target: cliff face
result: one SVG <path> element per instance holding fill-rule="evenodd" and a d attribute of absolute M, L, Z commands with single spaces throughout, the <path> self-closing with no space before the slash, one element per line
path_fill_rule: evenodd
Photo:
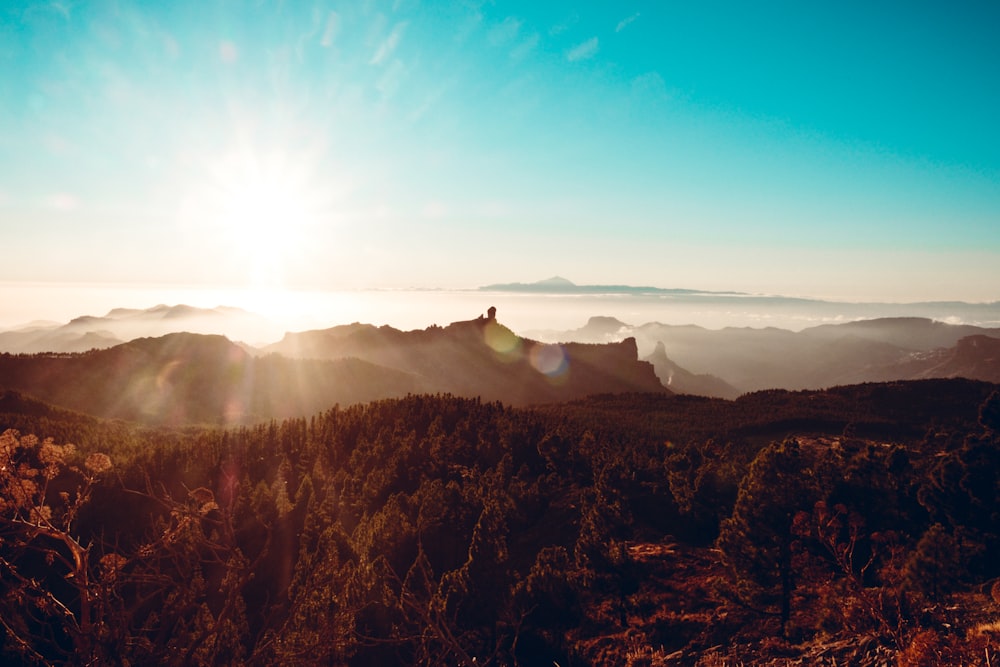
<path fill-rule="evenodd" d="M 634 327 L 611 318 L 594 318 L 578 330 L 537 332 L 543 340 L 597 342 L 634 334 L 642 357 L 653 362 L 662 381 L 677 392 L 729 397 L 747 392 L 777 388 L 793 390 L 812 389 L 848 384 L 922 378 L 957 377 L 994 381 L 999 377 L 993 341 L 1000 340 L 1000 328 L 948 324 L 923 318 L 885 318 L 812 327 L 797 332 L 775 328 L 727 328 L 715 330 L 695 326 L 649 323 Z"/>
<path fill-rule="evenodd" d="M 965 377 L 966 378 L 991 382 L 1000 382 L 1000 339 L 981 335 L 972 335 L 960 339 L 953 347 L 936 350 L 907 365 L 901 365 L 903 376 L 908 379 Z"/>
<path fill-rule="evenodd" d="M 592 393 L 617 393 L 633 391 L 648 392 L 664 392 L 665 388 L 656 375 L 652 364 L 638 359 L 637 344 L 635 338 L 627 338 L 619 343 L 599 344 L 568 343 L 562 346 L 566 356 L 570 377 L 579 385 L 577 389 L 584 395 Z"/>
<path fill-rule="evenodd" d="M 491 317 L 457 322 L 445 326 L 405 332 L 390 328 L 358 324 L 326 330 L 287 334 L 281 342 L 266 349 L 280 354 L 330 360 L 354 357 L 415 375 L 423 380 L 428 390 L 499 401 L 512 405 L 525 405 L 577 399 L 591 394 L 635 392 L 665 392 L 651 365 L 638 359 L 637 344 L 634 338 L 607 344 L 548 344 L 520 337 Z"/>
<path fill-rule="evenodd" d="M 644 359 L 653 365 L 656 375 L 664 385 L 676 393 L 697 395 L 729 399 L 734 399 L 738 397 L 740 392 L 726 382 L 715 376 L 708 374 L 694 374 L 680 366 L 667 356 L 666 349 L 662 342 L 657 342 L 654 352 Z"/>

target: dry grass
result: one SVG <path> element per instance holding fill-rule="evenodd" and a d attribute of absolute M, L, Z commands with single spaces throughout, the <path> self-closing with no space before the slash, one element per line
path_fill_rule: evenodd
<path fill-rule="evenodd" d="M 993 620 L 995 621 L 981 623 L 977 624 L 972 630 L 972 636 L 987 635 L 991 635 L 1000 636 L 1000 620 Z"/>

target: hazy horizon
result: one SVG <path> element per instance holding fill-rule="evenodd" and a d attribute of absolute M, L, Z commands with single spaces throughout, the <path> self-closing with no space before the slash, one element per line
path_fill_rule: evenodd
<path fill-rule="evenodd" d="M 699 326 L 710 329 L 730 327 L 775 327 L 796 331 L 813 326 L 881 317 L 924 317 L 953 324 L 1000 327 L 1000 302 L 982 303 L 945 302 L 916 304 L 841 302 L 787 297 L 783 295 L 571 293 L 544 293 L 442 289 L 416 289 L 329 291 L 284 290 L 267 293 L 257 290 L 145 285 L 23 284 L 0 283 L 0 298 L 6 305 L 0 316 L 0 332 L 38 321 L 64 324 L 80 316 L 104 317 L 114 308 L 148 309 L 158 305 L 184 305 L 208 309 L 219 307 L 239 308 L 262 318 L 251 322 L 202 322 L 190 329 L 200 333 L 220 333 L 255 346 L 279 340 L 285 332 L 319 329 L 358 322 L 409 330 L 471 319 L 483 315 L 490 306 L 498 307 L 498 320 L 522 336 L 545 331 L 567 331 L 583 327 L 591 317 L 614 317 L 632 326 L 653 323 Z"/>
<path fill-rule="evenodd" d="M 993 34 L 1000 8 L 990 5 L 963 6 L 847 3 L 823 6 L 790 3 L 687 5 L 642 2 L 582 7 L 574 3 L 462 3 L 371 2 L 261 3 L 238 10 L 221 2 L 47 4 L 14 0 L 0 9 L 0 68 L 0 230 L 6 251 L 0 274 L 4 282 L 227 285 L 268 295 L 290 288 L 332 293 L 371 288 L 460 288 L 560 274 L 582 284 L 628 284 L 792 295 L 852 301 L 996 301 L 1000 292 L 1000 147 L 995 121 L 1000 44 Z"/>
<path fill-rule="evenodd" d="M 480 285 L 565 275 L 579 284 L 626 284 L 797 296 L 849 302 L 1000 301 L 1000 137 L 993 113 L 1000 105 L 1000 43 L 993 34 L 1000 8 L 992 5 L 733 3 L 698 5 L 636 1 L 622 4 L 365 2 L 261 3 L 238 8 L 223 2 L 41 3 L 15 0 L 0 7 L 0 236 L 6 251 L 0 281 L 28 290 L 7 293 L 0 316 L 7 322 L 33 300 L 30 284 L 131 285 L 150 293 L 130 304 L 148 308 L 164 284 L 248 294 L 247 303 L 296 303 L 299 294 L 349 294 L 368 289 L 473 289 Z"/>

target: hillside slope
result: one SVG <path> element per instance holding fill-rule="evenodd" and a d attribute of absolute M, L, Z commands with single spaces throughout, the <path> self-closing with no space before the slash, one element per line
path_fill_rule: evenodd
<path fill-rule="evenodd" d="M 310 414 L 337 404 L 349 404 L 416 393 L 442 393 L 500 401 L 515 406 L 577 399 L 593 393 L 666 392 L 648 363 L 638 361 L 635 340 L 606 345 L 545 345 L 522 339 L 494 321 L 482 319 L 411 332 L 357 325 L 328 332 L 292 334 L 269 354 L 257 358 L 222 336 L 181 333 L 155 338 L 142 338 L 104 350 L 75 354 L 0 355 L 0 388 L 18 390 L 54 404 L 98 416 L 154 423 L 240 423 Z M 272 352 L 280 349 L 300 353 L 293 359 Z"/>
<path fill-rule="evenodd" d="M 541 332 L 544 340 L 614 341 L 627 337 L 635 338 L 641 355 L 653 354 L 660 345 L 672 364 L 696 376 L 713 375 L 741 392 L 778 388 L 795 390 L 816 389 L 845 384 L 931 378 L 963 377 L 995 382 L 1000 381 L 1000 372 L 990 365 L 989 341 L 1000 339 L 1000 329 L 951 324 L 913 317 L 884 318 L 808 328 L 798 332 L 775 328 L 727 328 L 715 330 L 692 325 L 671 325 L 655 323 L 632 326 L 611 318 L 593 317 L 583 328 L 561 332 Z M 978 337 L 979 349 L 960 342 L 970 337 Z M 719 395 L 702 389 L 704 395 Z"/>

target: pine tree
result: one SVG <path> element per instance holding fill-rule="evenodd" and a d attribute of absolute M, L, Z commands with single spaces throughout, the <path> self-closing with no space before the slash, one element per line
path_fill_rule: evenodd
<path fill-rule="evenodd" d="M 904 582 L 908 588 L 919 591 L 934 601 L 940 601 L 943 594 L 950 590 L 959 576 L 962 568 L 959 559 L 959 545 L 953 536 L 949 534 L 941 524 L 937 523 L 931 526 L 920 539 L 906 563 L 904 570 Z"/>
<path fill-rule="evenodd" d="M 811 508 L 819 496 L 819 486 L 808 459 L 794 439 L 772 444 L 758 454 L 741 484 L 732 516 L 723 522 L 717 544 L 722 551 L 732 576 L 732 591 L 741 602 L 759 611 L 778 615 L 784 636 L 791 614 L 791 601 L 796 582 L 793 554 L 797 539 L 793 526 L 795 515 L 799 510 Z"/>

